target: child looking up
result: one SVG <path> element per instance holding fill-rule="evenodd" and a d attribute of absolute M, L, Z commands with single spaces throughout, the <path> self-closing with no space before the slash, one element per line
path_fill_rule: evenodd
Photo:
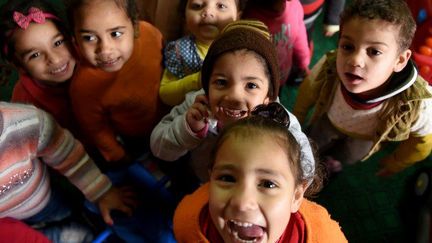
<path fill-rule="evenodd" d="M 111 183 L 107 176 L 103 175 L 86 153 L 81 144 L 72 136 L 70 132 L 60 127 L 49 114 L 32 106 L 0 102 L 0 184 L 0 218 L 9 217 L 22 220 L 29 224 L 45 224 L 48 232 L 42 231 L 49 236 L 59 236 L 58 240 L 50 239 L 56 242 L 87 242 L 87 240 L 74 238 L 76 227 L 66 228 L 56 233 L 50 233 L 48 228 L 58 226 L 61 221 L 71 215 L 70 203 L 56 184 L 51 184 L 47 166 L 51 167 L 68 178 L 85 196 L 88 200 L 97 203 L 104 220 L 108 225 L 113 225 L 113 221 L 110 215 L 110 211 L 116 209 L 131 215 L 131 208 L 135 203 L 128 193 L 111 187 Z"/>
<path fill-rule="evenodd" d="M 191 195 L 186 196 L 176 209 L 174 220 L 174 231 L 176 239 L 180 242 L 324 242 L 347 242 L 338 224 L 330 218 L 329 214 L 323 207 L 305 199 L 304 196 L 310 195 L 320 188 L 322 180 L 319 174 L 315 174 L 313 184 L 306 190 L 308 182 L 305 178 L 301 163 L 302 158 L 300 146 L 287 128 L 290 118 L 286 110 L 278 103 L 271 103 L 267 106 L 263 105 L 252 111 L 252 115 L 233 123 L 226 127 L 217 139 L 212 155 L 210 167 L 210 182 L 202 186 Z"/>
<path fill-rule="evenodd" d="M 71 84 L 70 93 L 73 108 L 81 127 L 108 162 L 127 162 L 145 152 L 151 132 L 164 113 L 164 108 L 159 98 L 159 87 L 162 71 L 162 36 L 156 28 L 145 22 L 138 22 L 136 6 L 134 0 L 73 0 L 68 7 L 72 19 L 74 34 L 79 50 L 83 57 L 82 64 L 78 68 Z"/>
<path fill-rule="evenodd" d="M 160 92 L 160 96 L 163 102 L 172 106 L 177 105 L 184 101 L 186 93 L 197 90 L 201 88 L 199 77 L 199 73 L 204 58 L 212 41 L 216 38 L 227 24 L 238 19 L 245 4 L 245 0 L 182 0 L 179 7 L 182 11 L 184 15 L 187 30 L 190 34 L 175 41 L 169 42 L 166 47 L 164 52 L 165 66 L 166 67 L 161 81 Z"/>
<path fill-rule="evenodd" d="M 180 105 L 174 107 L 169 114 L 165 116 L 152 132 L 151 141 L 151 147 L 153 154 L 163 160 L 174 161 L 191 151 L 190 156 L 190 165 L 200 180 L 204 182 L 208 180 L 208 171 L 209 153 L 218 132 L 219 128 L 239 119 L 249 116 L 251 112 L 256 106 L 278 100 L 279 84 L 279 73 L 275 48 L 270 40 L 268 30 L 262 22 L 241 20 L 227 25 L 220 36 L 212 43 L 203 64 L 201 78 L 203 89 L 188 93 L 184 102 Z M 314 161 L 308 139 L 302 132 L 299 124 L 294 116 L 290 114 L 291 123 L 288 129 L 292 132 L 302 148 L 302 165 L 307 177 L 313 175 Z"/>
<path fill-rule="evenodd" d="M 418 73 L 414 63 L 410 60 L 411 54 L 410 46 L 416 27 L 409 8 L 404 0 L 356 0 L 341 14 L 341 31 L 337 51 L 328 53 L 316 65 L 300 87 L 294 111 L 300 122 L 304 122 L 309 108 L 315 107 L 310 123 L 310 136 L 317 144 L 322 155 L 327 155 L 326 160 L 330 170 L 337 171 L 341 169 L 341 163 L 353 163 L 359 160 L 364 160 L 379 150 L 383 142 L 400 142 L 396 150 L 382 160 L 382 167 L 378 174 L 387 175 L 398 172 L 429 155 L 432 147 L 432 100 L 431 89 Z"/>
<path fill-rule="evenodd" d="M 78 129 L 73 115 L 68 92 L 70 81 L 76 65 L 75 56 L 71 48 L 71 38 L 65 22 L 64 13 L 55 6 L 52 1 L 43 0 L 37 1 L 17 0 L 19 1 L 9 1 L 3 5 L 0 11 L 0 29 L 2 29 L 0 36 L 1 55 L 4 60 L 18 70 L 19 78 L 13 90 L 12 101 L 32 104 L 50 113 L 62 127 L 69 129 L 77 137 Z M 2 80 L 6 80 L 11 77 L 2 76 Z"/>
<path fill-rule="evenodd" d="M 299 76 L 304 77 L 308 70 L 308 66 L 311 59 L 311 53 L 309 49 L 306 30 L 303 20 L 303 10 L 302 6 L 298 0 L 272 0 L 268 1 L 254 0 L 250 0 L 243 15 L 243 18 L 257 19 L 265 23 L 268 27 L 277 50 L 278 59 L 281 76 L 281 85 L 285 84 L 289 77 Z"/>

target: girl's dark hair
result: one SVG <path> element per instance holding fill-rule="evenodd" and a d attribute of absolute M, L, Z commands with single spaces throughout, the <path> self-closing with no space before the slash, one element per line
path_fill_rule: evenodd
<path fill-rule="evenodd" d="M 265 134 L 269 135 L 285 149 L 288 157 L 288 162 L 293 173 L 295 181 L 295 186 L 302 184 L 306 185 L 309 181 L 304 178 L 301 163 L 302 158 L 300 145 L 298 143 L 295 138 L 288 129 L 290 121 L 288 113 L 282 105 L 273 101 L 267 105 L 259 105 L 252 113 L 252 115 L 232 123 L 225 127 L 220 135 L 219 135 L 211 154 L 210 170 L 213 167 L 217 153 L 222 144 L 230 137 L 238 137 L 246 139 L 253 137 L 260 137 Z M 315 163 L 315 174 L 312 183 L 307 189 L 304 196 L 309 198 L 321 190 L 323 181 L 323 170 L 319 167 L 321 163 Z"/>
<path fill-rule="evenodd" d="M 15 22 L 13 18 L 13 13 L 16 11 L 26 15 L 31 7 L 35 7 L 40 9 L 44 12 L 49 13 L 57 17 L 58 19 L 50 18 L 46 20 L 52 21 L 63 35 L 66 40 L 71 40 L 71 34 L 65 13 L 64 5 L 51 0 L 8 0 L 0 9 L 0 48 L 1 58 L 3 63 L 0 67 L 0 83 L 5 84 L 9 78 L 10 70 L 13 69 L 16 64 L 14 61 L 15 46 L 14 45 L 12 36 L 14 31 L 19 27 Z"/>
<path fill-rule="evenodd" d="M 127 15 L 132 22 L 133 25 L 135 29 L 135 35 L 136 37 L 138 33 L 139 19 L 139 14 L 137 5 L 135 0 L 112 0 L 120 9 L 124 10 Z M 69 21 L 71 25 L 71 29 L 74 30 L 74 12 L 78 9 L 84 4 L 89 1 L 95 1 L 93 0 L 65 0 L 65 2 L 67 9 L 67 14 Z"/>
<path fill-rule="evenodd" d="M 404 0 L 354 0 L 341 14 L 340 18 L 341 34 L 343 30 L 344 24 L 357 17 L 364 18 L 371 20 L 382 20 L 390 23 L 398 28 L 397 39 L 399 46 L 399 50 L 403 51 L 409 48 L 410 46 L 416 30 L 416 24 L 412 16 L 412 14 L 407 4 Z"/>
<path fill-rule="evenodd" d="M 185 11 L 187 6 L 188 0 L 180 0 L 180 2 L 177 10 L 180 15 L 184 21 L 185 18 Z M 239 12 L 244 10 L 249 0 L 234 0 L 236 1 L 237 9 Z"/>

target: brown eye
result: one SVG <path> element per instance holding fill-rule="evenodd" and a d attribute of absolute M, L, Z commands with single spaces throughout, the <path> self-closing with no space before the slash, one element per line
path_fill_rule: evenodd
<path fill-rule="evenodd" d="M 263 180 L 258 186 L 271 189 L 274 188 L 278 187 L 277 186 L 276 184 L 269 180 Z"/>
<path fill-rule="evenodd" d="M 259 87 L 254 83 L 247 83 L 247 88 L 250 89 L 255 89 Z"/>

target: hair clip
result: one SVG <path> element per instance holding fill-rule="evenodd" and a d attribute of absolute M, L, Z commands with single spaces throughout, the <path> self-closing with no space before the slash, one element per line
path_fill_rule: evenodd
<path fill-rule="evenodd" d="M 290 120 L 289 115 L 285 108 L 279 103 L 275 102 L 272 102 L 266 105 L 262 104 L 255 107 L 251 114 L 257 116 L 259 116 L 270 119 L 285 127 L 289 127 L 290 123 Z"/>
<path fill-rule="evenodd" d="M 57 17 L 49 13 L 45 13 L 40 9 L 35 7 L 31 7 L 28 11 L 28 12 L 27 16 L 17 11 L 14 12 L 13 15 L 14 22 L 21 28 L 25 30 L 29 25 L 32 21 L 36 23 L 42 24 L 45 23 L 45 19 L 48 18 L 58 19 Z"/>

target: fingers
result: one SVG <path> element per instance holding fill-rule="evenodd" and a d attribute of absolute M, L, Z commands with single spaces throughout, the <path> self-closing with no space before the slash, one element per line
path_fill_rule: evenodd
<path fill-rule="evenodd" d="M 111 217 L 110 213 L 110 209 L 103 207 L 100 208 L 100 209 L 102 217 L 103 217 L 104 222 L 108 225 L 112 226 L 114 223 L 112 218 Z"/>
<path fill-rule="evenodd" d="M 208 99 L 206 95 L 198 95 L 197 97 L 196 95 L 195 102 L 196 103 L 200 103 L 206 106 L 208 106 Z"/>
<path fill-rule="evenodd" d="M 130 217 L 131 215 L 132 217 L 133 210 L 132 208 L 127 206 L 124 204 L 123 204 L 116 209 L 124 213 Z"/>
<path fill-rule="evenodd" d="M 197 121 L 199 121 L 203 120 L 209 116 L 209 113 L 207 109 L 204 105 L 197 103 L 199 104 L 194 104 L 191 108 L 193 109 L 190 109 L 190 114 L 193 119 Z"/>

